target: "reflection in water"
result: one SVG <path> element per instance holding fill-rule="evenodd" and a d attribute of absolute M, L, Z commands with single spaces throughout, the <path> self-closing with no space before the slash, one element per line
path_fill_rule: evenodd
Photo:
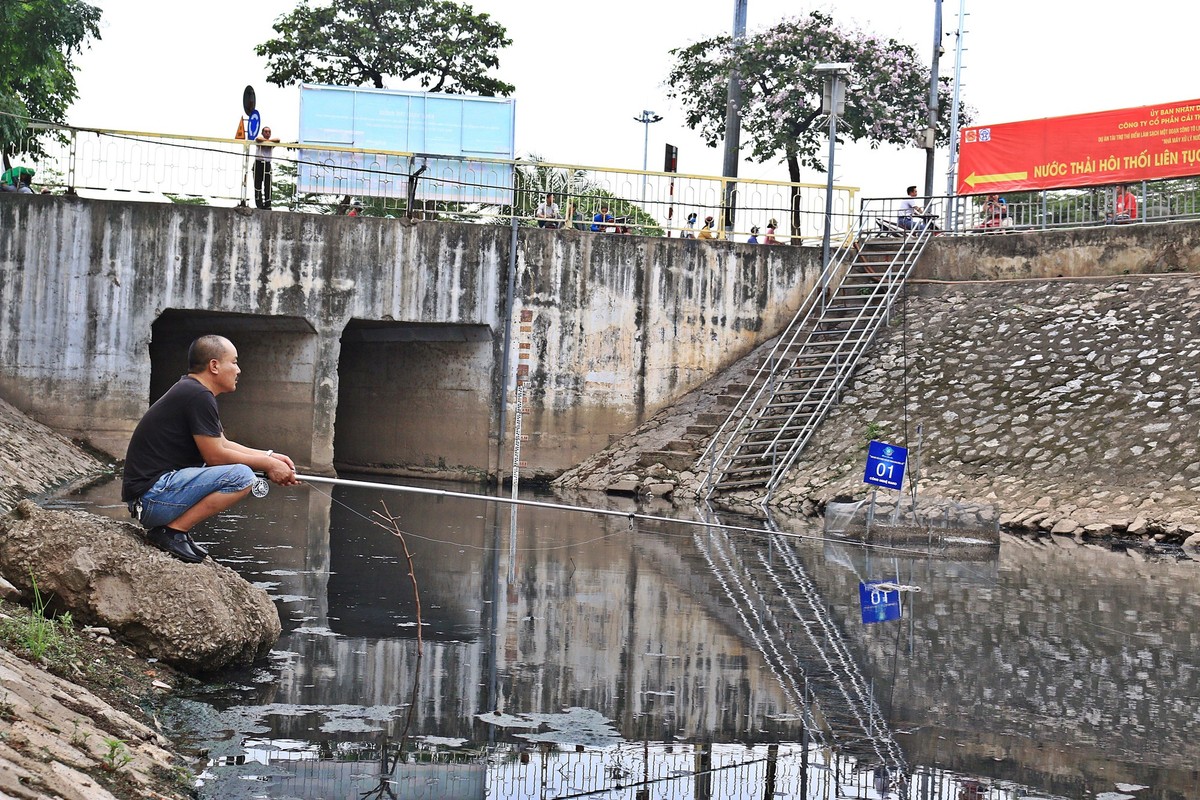
<path fill-rule="evenodd" d="M 1097 797 L 1109 792 L 1175 800 L 1200 795 L 1197 684 L 1195 562 L 1012 536 L 977 560 L 872 551 L 804 529 L 805 538 L 720 530 L 691 524 L 642 523 L 548 509 L 522 508 L 510 537 L 508 508 L 478 500 L 313 486 L 273 492 L 199 532 L 217 556 L 276 597 L 285 631 L 269 663 L 180 703 L 178 728 L 211 755 L 202 797 L 522 797 L 1018 797 Z M 858 583 L 882 577 L 916 585 L 900 621 L 864 626 L 859 619 Z M 371 520 L 382 499 L 399 522 L 414 558 L 422 600 L 423 658 L 416 657 L 416 610 L 402 545 Z M 121 517 L 113 486 L 96 488 L 82 501 Z"/>

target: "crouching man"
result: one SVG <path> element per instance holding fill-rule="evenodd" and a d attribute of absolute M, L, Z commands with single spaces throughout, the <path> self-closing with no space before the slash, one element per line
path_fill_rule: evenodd
<path fill-rule="evenodd" d="M 294 461 L 281 453 L 247 447 L 226 439 L 220 422 L 216 396 L 235 390 L 240 372 L 236 347 L 225 337 L 208 334 L 193 341 L 188 350 L 188 372 L 148 409 L 131 437 L 125 460 L 122 499 L 147 530 L 146 542 L 185 562 L 198 563 L 209 553 L 194 541 L 190 532 L 195 525 L 235 505 L 249 493 L 259 470 L 277 485 L 297 485 Z"/>

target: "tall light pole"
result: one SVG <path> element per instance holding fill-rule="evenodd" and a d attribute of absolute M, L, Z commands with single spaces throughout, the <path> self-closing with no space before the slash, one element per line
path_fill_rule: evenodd
<path fill-rule="evenodd" d="M 738 64 L 738 54 L 745 40 L 747 8 L 747 0 L 735 0 L 734 6 L 733 37 L 734 52 L 733 65 L 728 81 L 723 167 L 722 175 L 727 178 L 736 178 L 738 174 L 738 164 L 740 157 L 740 119 L 742 107 L 742 97 Z M 724 228 L 731 229 L 734 223 L 736 192 L 736 181 L 726 181 L 724 202 L 725 206 Z"/>
<path fill-rule="evenodd" d="M 829 114 L 829 152 L 827 168 L 827 184 L 823 238 L 822 246 L 821 303 L 824 309 L 828 276 L 827 271 L 830 260 L 830 246 L 837 122 L 837 117 L 845 112 L 845 81 L 842 80 L 853 67 L 853 63 L 840 62 L 836 63 L 821 63 L 814 66 L 814 72 L 824 76 L 824 82 L 821 112 Z"/>
<path fill-rule="evenodd" d="M 642 110 L 641 115 L 634 120 L 645 125 L 645 129 L 643 163 L 643 172 L 646 172 L 648 168 L 648 135 L 649 125 L 656 122 L 661 121 L 663 117 L 650 110 Z"/>
<path fill-rule="evenodd" d="M 642 110 L 640 117 L 634 117 L 635 121 L 644 124 L 645 128 L 643 160 L 643 173 L 647 172 L 648 166 L 648 133 L 650 124 L 660 121 L 664 118 L 651 110 Z M 642 195 L 643 205 L 645 202 L 647 177 L 643 174 L 642 179 L 643 187 Z"/>
<path fill-rule="evenodd" d="M 939 60 L 944 51 L 942 44 L 942 0 L 935 0 L 934 46 L 932 58 L 928 126 L 924 135 L 924 146 L 926 150 L 925 201 L 927 206 L 932 198 L 933 190 L 936 132 L 938 124 L 939 110 Z"/>

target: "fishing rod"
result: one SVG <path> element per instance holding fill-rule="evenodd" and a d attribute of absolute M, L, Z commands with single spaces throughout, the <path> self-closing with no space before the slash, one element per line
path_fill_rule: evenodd
<path fill-rule="evenodd" d="M 830 541 L 829 537 L 821 535 L 807 535 L 792 532 L 749 527 L 702 520 L 690 520 L 671 517 L 535 500 L 496 496 L 432 488 L 327 477 L 297 473 L 296 477 L 300 482 L 318 483 L 451 498 L 480 501 L 578 513 L 625 518 L 632 524 L 637 521 L 691 525 L 723 531 L 746 532 L 780 536 L 800 540 L 820 542 Z M 927 555 L 928 551 L 864 542 L 854 542 L 861 546 L 898 553 Z"/>

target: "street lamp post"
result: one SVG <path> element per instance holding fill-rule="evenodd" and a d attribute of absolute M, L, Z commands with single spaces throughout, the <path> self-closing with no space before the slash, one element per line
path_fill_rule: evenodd
<path fill-rule="evenodd" d="M 634 117 L 635 121 L 644 124 L 645 128 L 643 160 L 643 174 L 648 170 L 648 133 L 650 124 L 660 121 L 664 118 L 651 110 L 643 110 L 640 117 Z M 646 175 L 642 176 L 643 186 L 642 199 L 644 205 L 646 190 Z"/>
<path fill-rule="evenodd" d="M 822 310 L 825 306 L 828 281 L 828 269 L 830 261 L 830 245 L 837 121 L 839 115 L 844 114 L 845 100 L 845 84 L 842 78 L 848 74 L 853 64 L 839 61 L 838 63 L 821 63 L 814 66 L 814 71 L 824 77 L 822 112 L 829 114 L 829 154 L 827 168 L 827 185 L 822 249 L 821 300 Z"/>

